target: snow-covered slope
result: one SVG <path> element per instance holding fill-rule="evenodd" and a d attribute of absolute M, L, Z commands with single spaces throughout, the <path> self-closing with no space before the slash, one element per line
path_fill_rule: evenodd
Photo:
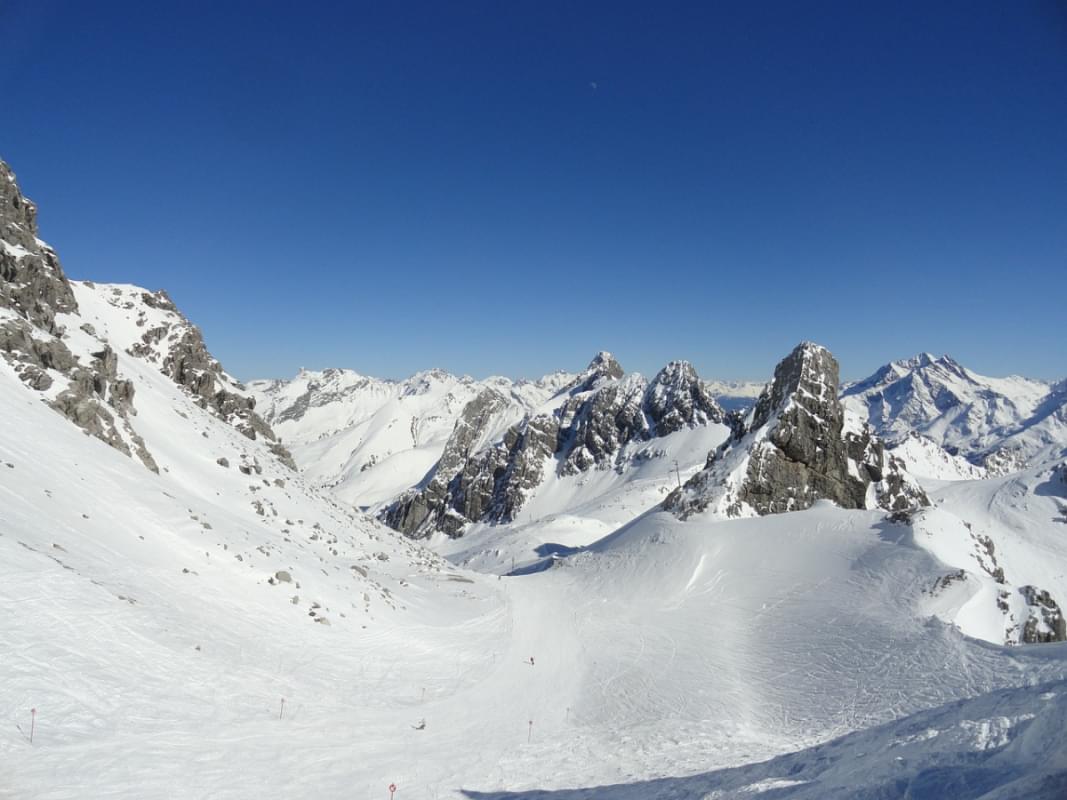
<path fill-rule="evenodd" d="M 1067 639 L 1062 609 L 1067 609 L 1067 448 L 1060 451 L 1057 462 L 986 480 L 945 483 L 930 492 L 936 508 L 916 523 L 916 536 L 920 543 L 925 541 L 943 562 L 966 570 L 965 582 L 970 610 L 957 620 L 967 633 L 994 641 L 1036 641 L 1049 638 Z M 1000 614 L 989 614 L 994 605 Z M 980 623 L 972 614 L 981 613 Z"/>
<path fill-rule="evenodd" d="M 937 488 L 935 509 L 888 519 L 882 510 L 844 510 L 822 500 L 801 512 L 730 520 L 695 511 L 686 521 L 654 507 L 677 459 L 677 484 L 727 430 L 699 416 L 699 399 L 668 380 L 643 393 L 657 436 L 603 439 L 591 407 L 576 403 L 574 459 L 596 465 L 598 452 L 623 467 L 559 472 L 537 485 L 510 524 L 529 526 L 528 542 L 566 527 L 556 508 L 581 518 L 581 549 L 510 577 L 465 572 L 306 483 L 238 383 L 212 358 L 198 332 L 163 295 L 128 286 L 69 282 L 5 180 L 0 182 L 0 374 L 0 709 L 0 798 L 386 797 L 394 783 L 397 798 L 544 797 L 699 798 L 804 791 L 809 796 L 881 796 L 905 786 L 916 796 L 957 796 L 960 784 L 1054 799 L 1063 785 L 1062 734 L 1067 658 L 1064 645 L 1004 647 L 974 639 L 1006 620 L 983 580 L 949 579 L 962 568 L 1017 593 L 1032 583 L 1034 604 L 1008 600 L 1010 614 L 1038 609 L 1037 634 L 1052 624 L 1043 597 L 1060 596 L 1064 558 L 1062 469 Z M 632 385 L 616 374 L 602 400 L 626 398 Z"/>
<path fill-rule="evenodd" d="M 749 765 L 689 775 L 670 775 L 649 779 L 550 791 L 468 791 L 464 795 L 471 800 L 645 800 L 649 798 L 695 798 L 699 800 L 764 797 L 776 800 L 885 800 L 889 798 L 1016 800 L 1055 800 L 1067 796 L 1067 738 L 1061 734 L 1067 726 L 1067 682 L 1055 681 L 1038 686 L 998 690 L 915 714 L 794 753 Z"/>
<path fill-rule="evenodd" d="M 820 506 L 798 514 L 723 522 L 655 514 L 543 573 L 499 580 L 435 569 L 386 533 L 339 534 L 337 543 L 284 534 L 203 499 L 77 431 L 40 403 L 30 402 L 0 439 L 4 476 L 4 579 L 0 586 L 9 654 L 1 664 L 0 701 L 16 722 L 0 733 L 0 761 L 19 765 L 4 786 L 16 797 L 108 796 L 150 798 L 241 798 L 270 792 L 291 796 L 375 796 L 393 781 L 409 796 L 452 798 L 497 792 L 630 784 L 648 799 L 678 797 L 667 776 L 687 776 L 763 760 L 969 696 L 1067 678 L 1067 655 L 1058 647 L 1001 649 L 976 643 L 923 616 L 924 591 L 946 572 L 925 551 L 894 535 L 879 514 Z M 950 730 L 992 719 L 998 744 L 1021 736 L 1025 715 L 1044 713 L 1043 690 L 1016 697 L 1007 724 L 985 711 L 931 722 L 946 738 L 909 751 L 916 765 L 938 764 Z M 294 593 L 319 600 L 333 625 L 318 625 L 287 598 Z M 371 570 L 371 609 L 363 611 L 359 593 L 369 589 L 350 564 Z M 268 584 L 277 567 L 288 568 L 301 586 Z M 49 446 L 30 457 L 26 431 L 47 435 Z M 977 734 L 950 747 L 974 749 L 988 756 Z M 2 420 L 17 411 L 6 379 Z M 30 706 L 37 709 L 34 743 L 27 742 Z M 35 488 L 48 498 L 43 512 L 29 501 Z M 390 556 L 380 563 L 367 545 Z"/>
<path fill-rule="evenodd" d="M 916 431 L 946 449 L 997 472 L 1007 472 L 1043 458 L 1049 449 L 1067 445 L 1067 393 L 1063 386 L 1016 376 L 992 378 L 976 374 L 945 355 L 938 359 L 927 353 L 910 359 L 889 363 L 867 379 L 842 388 L 843 401 L 850 410 L 868 421 L 879 435 L 895 443 Z"/>
<path fill-rule="evenodd" d="M 754 405 L 767 382 L 760 381 L 714 380 L 704 382 L 709 392 L 726 411 L 744 410 Z"/>
<path fill-rule="evenodd" d="M 252 380 L 247 387 L 258 400 L 257 408 L 289 446 L 307 478 L 314 483 L 332 489 L 337 497 L 355 506 L 374 507 L 419 483 L 438 461 L 463 409 L 484 390 L 493 390 L 505 399 L 484 435 L 489 439 L 495 438 L 530 411 L 544 402 L 575 376 L 559 372 L 536 381 L 514 381 L 500 377 L 479 381 L 438 370 L 423 371 L 401 381 L 374 379 L 348 370 L 330 369 L 318 372 L 303 370 L 292 380 Z"/>
<path fill-rule="evenodd" d="M 911 432 L 892 447 L 891 453 L 907 465 L 909 473 L 920 479 L 928 479 L 936 481 L 969 480 L 980 480 L 989 476 L 989 472 L 986 468 L 973 464 L 961 456 L 950 453 L 934 441 L 919 433 Z"/>

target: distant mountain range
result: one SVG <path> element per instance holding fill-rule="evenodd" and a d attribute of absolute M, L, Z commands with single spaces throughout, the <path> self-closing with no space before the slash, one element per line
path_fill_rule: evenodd
<path fill-rule="evenodd" d="M 891 444 L 901 443 L 914 433 L 928 438 L 949 452 L 1000 475 L 1041 459 L 1067 442 L 1067 382 L 1054 383 L 1018 377 L 991 378 L 972 372 L 949 357 L 921 354 L 915 358 L 889 363 L 867 379 L 845 386 L 841 395 L 848 410 L 869 422 L 875 431 Z"/>

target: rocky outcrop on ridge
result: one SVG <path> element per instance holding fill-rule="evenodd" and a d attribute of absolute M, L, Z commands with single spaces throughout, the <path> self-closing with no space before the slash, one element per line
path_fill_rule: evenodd
<path fill-rule="evenodd" d="M 42 393 L 42 399 L 81 429 L 127 455 L 136 454 L 149 470 L 159 470 L 130 419 L 136 415 L 134 384 L 119 376 L 119 353 L 87 322 L 80 323 L 77 296 L 54 251 L 38 237 L 36 206 L 23 196 L 8 165 L 0 160 L 0 354 L 28 387 Z M 126 349 L 126 355 L 155 361 L 160 370 L 248 437 L 277 440 L 269 426 L 254 413 L 254 399 L 245 395 L 207 351 L 199 330 L 182 317 L 165 292 L 140 292 L 136 302 L 115 287 L 112 304 L 129 311 L 141 303 L 137 325 L 146 329 L 139 342 Z M 279 459 L 295 470 L 288 452 L 277 442 L 272 448 Z M 146 310 L 174 320 L 170 323 L 147 325 Z M 80 354 L 71 350 L 74 332 L 82 346 Z M 96 285 L 86 282 L 84 286 L 97 290 Z"/>
<path fill-rule="evenodd" d="M 902 463 L 890 455 L 866 423 L 846 425 L 846 415 L 838 398 L 839 366 L 827 349 L 805 341 L 777 365 L 773 382 L 764 390 L 747 419 L 732 417 L 733 437 L 709 456 L 707 466 L 665 500 L 664 507 L 682 518 L 708 509 L 729 516 L 773 514 L 808 508 L 818 499 L 828 499 L 847 509 L 880 507 L 891 511 L 929 504 L 924 492 L 907 476 Z"/>
<path fill-rule="evenodd" d="M 1023 643 L 1041 643 L 1067 641 L 1067 622 L 1061 609 L 1049 593 L 1031 585 L 1024 585 L 1019 590 L 1025 600 L 1030 614 L 1023 624 L 1020 638 Z"/>
<path fill-rule="evenodd" d="M 15 176 L 6 163 L 0 160 L 0 307 L 9 309 L 35 327 L 49 334 L 57 334 L 55 314 L 75 312 L 77 307 L 73 292 L 54 251 L 37 237 L 37 210 L 35 205 L 21 194 Z"/>
<path fill-rule="evenodd" d="M 176 318 L 173 322 L 154 327 L 145 333 L 138 349 L 136 344 L 131 350 L 131 355 L 154 356 L 152 345 L 166 337 L 167 344 L 160 365 L 162 371 L 196 398 L 202 407 L 210 409 L 250 439 L 261 437 L 272 443 L 270 449 L 288 468 L 296 469 L 290 453 L 281 445 L 270 426 L 254 411 L 256 403 L 254 398 L 238 391 L 244 388 L 223 372 L 222 365 L 207 350 L 200 329 L 185 320 L 164 290 L 154 293 L 143 293 L 142 300 L 150 307 L 172 312 Z"/>
<path fill-rule="evenodd" d="M 559 393 L 551 411 L 534 415 L 511 427 L 497 443 L 472 453 L 468 445 L 481 420 L 491 418 L 493 400 L 482 394 L 466 408 L 429 483 L 423 488 L 407 492 L 383 512 L 382 519 L 393 528 L 417 539 L 438 531 L 457 537 L 470 522 L 502 523 L 512 520 L 532 491 L 546 478 L 548 469 L 561 476 L 614 467 L 626 444 L 669 434 L 682 429 L 722 421 L 724 414 L 690 364 L 672 361 L 650 383 L 639 375 L 626 376 L 618 362 L 607 352 L 594 357 L 588 368 Z"/>
<path fill-rule="evenodd" d="M 73 289 L 53 249 L 38 238 L 36 206 L 22 195 L 14 175 L 6 163 L 0 161 L 0 353 L 28 387 L 42 393 L 46 402 L 84 431 L 127 455 L 135 453 L 150 470 L 159 471 L 143 440 L 131 426 L 129 417 L 136 413 L 133 406 L 134 386 L 118 376 L 116 353 L 107 345 L 93 351 L 85 361 L 73 353 L 64 340 L 65 328 L 56 320 L 59 315 L 77 315 L 78 307 Z"/>

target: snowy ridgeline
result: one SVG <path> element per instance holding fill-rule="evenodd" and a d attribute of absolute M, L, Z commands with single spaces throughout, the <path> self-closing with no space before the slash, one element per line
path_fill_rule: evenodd
<path fill-rule="evenodd" d="M 0 704 L 10 723 L 0 730 L 0 798 L 389 797 L 472 798 L 885 797 L 1063 797 L 1066 782 L 1067 652 L 1064 644 L 1003 645 L 1055 637 L 1065 585 L 1067 499 L 1062 448 L 1026 449 L 1028 465 L 1004 475 L 944 449 L 949 439 L 904 440 L 896 450 L 928 465 L 915 471 L 928 504 L 889 512 L 878 505 L 876 440 L 863 438 L 876 419 L 836 405 L 836 390 L 800 386 L 744 416 L 715 418 L 704 387 L 675 366 L 664 381 L 638 382 L 601 357 L 594 376 L 558 375 L 535 383 L 480 385 L 430 372 L 395 385 L 340 372 L 319 373 L 300 386 L 243 387 L 227 375 L 167 296 L 133 287 L 68 282 L 5 166 L 0 183 L 0 616 Z M 557 413 L 568 440 L 550 453 L 507 522 L 470 521 L 459 538 L 435 534 L 422 546 L 353 509 L 328 490 L 363 492 L 369 506 L 420 483 L 448 450 L 470 463 L 525 419 Z M 752 503 L 737 518 L 708 509 L 681 516 L 662 509 L 671 493 L 695 497 L 721 451 L 723 463 L 745 462 L 750 498 L 790 499 L 798 511 L 760 516 Z M 806 486 L 786 486 L 750 466 L 754 439 L 793 453 L 785 440 L 831 433 L 852 443 L 804 453 Z M 457 435 L 463 411 L 488 389 L 504 399 L 491 402 Z M 842 508 L 817 496 L 832 480 L 857 507 Z M 1057 411 L 1024 429 L 1055 439 Z M 395 460 L 379 482 L 345 482 L 352 466 L 365 476 Z"/>

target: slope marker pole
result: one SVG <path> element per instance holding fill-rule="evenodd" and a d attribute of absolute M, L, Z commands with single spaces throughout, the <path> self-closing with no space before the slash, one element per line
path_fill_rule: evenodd
<path fill-rule="evenodd" d="M 279 721 L 283 716 L 285 704 L 285 699 L 283 696 L 280 701 Z"/>
<path fill-rule="evenodd" d="M 31 721 L 30 742 L 32 745 L 34 735 L 35 725 L 35 719 L 37 711 L 36 708 L 31 708 Z"/>

